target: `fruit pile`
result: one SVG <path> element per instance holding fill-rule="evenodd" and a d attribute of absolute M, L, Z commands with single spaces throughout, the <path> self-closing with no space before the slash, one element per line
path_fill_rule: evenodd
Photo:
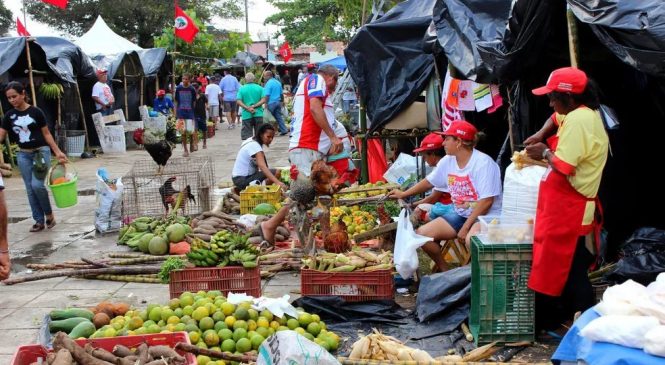
<path fill-rule="evenodd" d="M 390 185 L 385 183 L 381 181 L 374 183 L 369 183 L 362 185 L 357 186 L 344 189 L 335 194 L 337 197 L 342 200 L 356 199 L 360 198 L 373 197 L 387 194 L 392 188 L 396 188 L 397 186 Z"/>
<path fill-rule="evenodd" d="M 334 207 L 330 209 L 330 216 L 331 224 L 334 224 L 340 221 L 344 222 L 347 228 L 347 233 L 351 236 L 376 228 L 377 223 L 377 219 L 372 213 L 363 211 L 356 205 L 351 207 L 343 206 L 345 207 Z"/>
<path fill-rule="evenodd" d="M 209 243 L 198 239 L 193 240 L 192 249 L 187 255 L 188 260 L 197 267 L 212 267 L 210 266 L 224 267 L 228 265 L 235 266 L 242 266 L 246 268 L 255 268 L 257 265 L 257 257 L 260 252 L 257 247 L 248 242 L 248 236 L 230 232 L 226 230 L 222 230 L 213 235 Z"/>
<path fill-rule="evenodd" d="M 167 333 L 179 331 L 186 331 L 192 344 L 203 348 L 234 353 L 244 353 L 257 350 L 264 340 L 277 331 L 293 330 L 330 351 L 336 350 L 339 345 L 339 336 L 332 332 L 326 330 L 326 325 L 317 315 L 308 313 L 298 308 L 298 317 L 294 318 L 287 315 L 281 318 L 275 316 L 268 310 L 258 311 L 252 308 L 251 303 L 245 302 L 236 305 L 228 302 L 220 291 L 200 292 L 195 293 L 185 292 L 178 298 L 171 299 L 167 305 L 150 304 L 144 310 L 130 310 L 124 315 L 111 319 L 110 324 L 99 328 L 89 338 L 141 335 L 153 333 Z"/>
<path fill-rule="evenodd" d="M 337 254 L 329 253 L 320 253 L 315 256 L 306 258 L 302 260 L 303 268 L 320 271 L 337 272 L 368 271 L 388 270 L 393 268 L 393 257 L 391 251 L 385 251 L 378 255 L 368 251 L 360 249 Z"/>
<path fill-rule="evenodd" d="M 184 241 L 185 235 L 191 232 L 187 217 L 171 216 L 167 218 L 159 218 L 141 217 L 136 219 L 129 225 L 121 227 L 119 234 L 118 244 L 128 246 L 134 250 L 155 255 L 166 255 L 169 251 L 169 243 L 180 244 Z"/>

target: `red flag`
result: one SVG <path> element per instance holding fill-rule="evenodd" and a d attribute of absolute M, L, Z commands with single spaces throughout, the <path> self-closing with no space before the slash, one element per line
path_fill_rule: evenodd
<path fill-rule="evenodd" d="M 61 8 L 64 9 L 67 7 L 68 0 L 41 0 L 44 2 Z"/>
<path fill-rule="evenodd" d="M 199 30 L 191 18 L 178 6 L 176 6 L 175 19 L 175 35 L 183 40 L 188 43 L 191 43 L 194 39 Z"/>
<path fill-rule="evenodd" d="M 23 36 L 26 37 L 30 36 L 30 34 L 25 27 L 18 17 L 17 17 L 16 21 L 17 27 L 17 32 L 19 36 Z"/>
<path fill-rule="evenodd" d="M 289 43 L 285 41 L 281 46 L 279 49 L 279 53 L 282 57 L 285 63 L 289 61 L 292 57 L 292 52 Z"/>

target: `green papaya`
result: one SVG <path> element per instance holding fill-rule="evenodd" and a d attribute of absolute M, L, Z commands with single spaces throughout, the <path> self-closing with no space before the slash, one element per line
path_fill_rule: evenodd
<path fill-rule="evenodd" d="M 69 334 L 69 337 L 73 339 L 84 338 L 88 338 L 95 333 L 96 329 L 93 323 L 89 321 L 84 321 L 75 326 Z"/>
<path fill-rule="evenodd" d="M 74 318 L 69 318 L 61 320 L 49 321 L 49 331 L 52 333 L 60 332 L 61 331 L 66 333 L 70 333 L 76 326 L 82 322 L 89 321 L 87 318 L 79 317 L 72 317 Z"/>
<path fill-rule="evenodd" d="M 55 310 L 51 311 L 49 315 L 52 320 L 59 320 L 71 318 L 80 317 L 90 320 L 94 317 L 94 314 L 90 311 L 86 309 L 78 308 L 71 308 L 69 309 L 59 310 Z"/>

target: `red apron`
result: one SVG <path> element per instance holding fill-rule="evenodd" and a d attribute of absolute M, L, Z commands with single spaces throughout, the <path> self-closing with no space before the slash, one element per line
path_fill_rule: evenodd
<path fill-rule="evenodd" d="M 534 291 L 552 296 L 560 296 L 566 283 L 579 237 L 591 232 L 593 225 L 582 225 L 586 202 L 595 201 L 595 198 L 587 198 L 575 190 L 567 179 L 565 175 L 549 167 L 540 184 L 535 224 L 534 235 L 532 267 L 528 285 Z"/>

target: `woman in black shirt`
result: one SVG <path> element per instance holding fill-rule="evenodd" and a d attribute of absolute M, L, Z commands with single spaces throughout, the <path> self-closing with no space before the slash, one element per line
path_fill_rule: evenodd
<path fill-rule="evenodd" d="M 5 114 L 0 129 L 0 142 L 4 141 L 6 135 L 9 134 L 10 140 L 17 143 L 20 150 L 17 154 L 17 160 L 26 189 L 35 224 L 31 227 L 30 232 L 42 231 L 45 227 L 52 228 L 56 224 L 50 203 L 47 190 L 44 184 L 45 174 L 44 170 L 50 167 L 51 150 L 53 150 L 57 159 L 64 164 L 67 160 L 65 154 L 58 148 L 48 128 L 44 114 L 40 109 L 27 103 L 25 89 L 21 83 L 11 81 L 5 89 L 6 97 L 13 108 Z"/>

